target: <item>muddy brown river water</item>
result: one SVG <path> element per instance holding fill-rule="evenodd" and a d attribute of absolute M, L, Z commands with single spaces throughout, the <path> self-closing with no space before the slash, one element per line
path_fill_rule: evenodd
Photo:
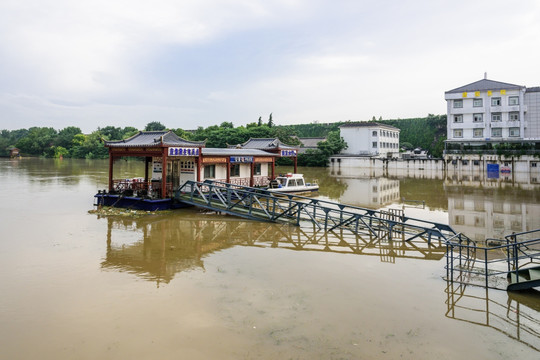
<path fill-rule="evenodd" d="M 460 287 L 444 281 L 444 247 L 435 245 L 368 244 L 355 252 L 342 244 L 338 234 L 331 234 L 323 240 L 314 238 L 311 230 L 287 225 L 262 223 L 209 213 L 192 208 L 141 216 L 119 214 L 106 216 L 91 214 L 94 192 L 107 186 L 108 162 L 95 160 L 0 159 L 0 359 L 440 359 L 540 359 L 540 291 L 517 294 L 474 286 Z M 499 237 L 511 232 L 540 228 L 540 185 L 527 181 L 500 179 L 496 181 L 465 177 L 442 177 L 436 174 L 370 174 L 360 170 L 300 169 L 309 181 L 317 177 L 321 186 L 319 197 L 362 207 L 404 209 L 406 215 L 446 223 L 474 238 Z M 114 166 L 120 177 L 140 176 L 140 165 L 133 160 Z"/>

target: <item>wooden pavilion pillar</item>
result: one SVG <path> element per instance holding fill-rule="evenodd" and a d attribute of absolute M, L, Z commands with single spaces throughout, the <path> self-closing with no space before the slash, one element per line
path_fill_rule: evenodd
<path fill-rule="evenodd" d="M 275 177 L 275 159 L 277 158 L 273 157 L 272 160 L 271 175 L 271 179 L 272 181 Z"/>
<path fill-rule="evenodd" d="M 250 187 L 253 187 L 254 185 L 254 176 L 255 160 L 254 158 L 250 165 Z"/>
<path fill-rule="evenodd" d="M 148 186 L 149 180 L 149 163 L 150 163 L 152 158 L 147 156 L 145 158 L 145 182 L 146 186 Z"/>
<path fill-rule="evenodd" d="M 226 160 L 226 182 L 229 183 L 230 183 L 230 166 L 231 168 L 230 161 L 230 157 L 227 157 Z"/>
<path fill-rule="evenodd" d="M 108 182 L 109 192 L 113 190 L 113 169 L 114 157 L 112 153 L 110 146 L 109 149 L 109 177 Z"/>
<path fill-rule="evenodd" d="M 166 178 L 167 172 L 167 155 L 168 149 L 167 147 L 163 147 L 162 152 L 162 179 L 161 194 L 161 198 L 165 198 L 166 197 L 167 181 L 167 176 Z"/>
<path fill-rule="evenodd" d="M 201 173 L 202 155 L 202 149 L 203 148 L 199 147 L 199 153 L 197 161 L 197 170 L 196 181 L 199 182 L 201 181 Z"/>

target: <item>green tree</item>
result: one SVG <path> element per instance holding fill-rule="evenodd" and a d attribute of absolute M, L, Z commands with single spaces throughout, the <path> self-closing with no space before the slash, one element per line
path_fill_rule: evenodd
<path fill-rule="evenodd" d="M 407 142 L 401 142 L 400 147 L 406 149 L 406 150 L 410 150 L 414 149 L 414 147 L 411 143 Z"/>
<path fill-rule="evenodd" d="M 222 122 L 220 125 L 221 128 L 234 128 L 234 126 L 232 122 Z"/>
<path fill-rule="evenodd" d="M 20 149 L 22 153 L 33 155 L 45 155 L 45 151 L 53 145 L 56 139 L 57 135 L 57 131 L 53 128 L 41 127 L 33 127 L 29 129 L 28 134 L 17 142 L 16 147 Z"/>
<path fill-rule="evenodd" d="M 258 120 L 257 126 L 262 126 L 262 117 L 260 116 Z"/>
<path fill-rule="evenodd" d="M 98 130 L 106 140 L 121 140 L 123 135 L 121 127 L 107 126 L 103 128 L 98 128 Z"/>
<path fill-rule="evenodd" d="M 98 131 L 94 131 L 89 135 L 85 135 L 84 141 L 80 145 L 76 145 L 72 148 L 71 152 L 71 156 L 75 158 L 85 158 L 89 159 L 106 158 L 108 157 L 108 149 L 103 146 L 102 140 L 102 134 Z"/>
<path fill-rule="evenodd" d="M 148 123 L 145 128 L 145 131 L 161 131 L 166 129 L 166 127 L 162 124 L 160 122 L 154 121 L 149 123 Z"/>
<path fill-rule="evenodd" d="M 270 113 L 268 123 L 268 127 L 271 128 L 274 126 L 273 118 L 272 117 L 272 113 Z"/>
<path fill-rule="evenodd" d="M 343 138 L 340 135 L 339 131 L 333 131 L 328 134 L 326 141 L 322 141 L 317 144 L 318 149 L 324 154 L 328 157 L 338 153 L 342 150 L 347 148 L 347 145 Z"/>
<path fill-rule="evenodd" d="M 120 139 L 125 139 L 133 136 L 139 132 L 139 131 L 137 128 L 133 127 L 124 127 L 122 130 L 122 138 Z"/>
<path fill-rule="evenodd" d="M 58 158 L 64 157 L 69 155 L 69 151 L 65 148 L 61 146 L 54 146 L 53 148 L 52 146 L 53 152 L 53 156 L 51 157 Z"/>
<path fill-rule="evenodd" d="M 327 166 L 328 162 L 328 156 L 324 152 L 319 149 L 307 149 L 305 152 L 298 155 L 298 165 L 302 166 L 319 167 L 323 167 Z"/>
<path fill-rule="evenodd" d="M 70 126 L 63 129 L 58 132 L 58 135 L 55 141 L 55 146 L 63 148 L 65 150 L 73 145 L 72 144 L 73 138 L 77 135 L 82 133 L 81 129 L 77 127 L 71 126 Z M 67 154 L 62 154 L 65 155 Z"/>
<path fill-rule="evenodd" d="M 282 126 L 278 127 L 272 127 L 271 130 L 271 137 L 276 137 L 282 141 L 284 143 L 288 145 L 299 145 L 302 143 L 295 137 L 295 132 L 293 128 L 288 126 L 284 127 L 285 126 Z"/>
<path fill-rule="evenodd" d="M 250 138 L 267 138 L 272 137 L 271 133 L 271 129 L 265 124 L 262 124 L 264 125 L 253 127 L 247 128 L 247 137 L 245 141 L 246 141 Z"/>
<path fill-rule="evenodd" d="M 180 128 L 177 129 L 172 131 L 175 133 L 175 134 L 182 138 L 186 140 L 191 140 L 192 136 L 192 134 Z"/>

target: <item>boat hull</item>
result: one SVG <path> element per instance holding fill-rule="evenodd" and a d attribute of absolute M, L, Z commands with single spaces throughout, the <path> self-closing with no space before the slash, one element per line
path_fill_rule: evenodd
<path fill-rule="evenodd" d="M 110 194 L 97 194 L 94 196 L 95 200 L 95 205 L 108 206 L 112 206 L 120 208 L 126 208 L 135 210 L 154 211 L 174 209 L 186 207 L 190 206 L 170 198 L 166 199 L 152 199 L 137 197 L 132 197 Z"/>
<path fill-rule="evenodd" d="M 297 194 L 304 193 L 311 193 L 316 192 L 319 190 L 319 186 L 306 186 L 302 187 L 287 187 L 275 188 L 267 189 L 268 192 L 273 192 L 290 194 L 291 193 Z"/>

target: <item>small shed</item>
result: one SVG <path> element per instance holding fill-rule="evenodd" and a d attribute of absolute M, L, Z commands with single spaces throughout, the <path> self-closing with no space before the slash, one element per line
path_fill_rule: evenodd
<path fill-rule="evenodd" d="M 306 150 L 310 149 L 314 150 L 318 148 L 318 142 L 322 142 L 327 140 L 326 137 L 306 137 L 302 138 L 298 137 L 297 139 L 301 142 L 301 146 L 299 150 L 300 155 L 301 154 L 306 152 Z"/>
<path fill-rule="evenodd" d="M 276 154 L 280 157 L 287 157 L 293 159 L 294 167 L 294 172 L 297 173 L 297 156 L 299 152 L 299 147 L 295 146 L 291 146 L 283 143 L 277 138 L 251 138 L 242 144 L 234 145 L 229 145 L 229 148 L 246 149 L 252 149 L 261 150 L 270 153 Z"/>
<path fill-rule="evenodd" d="M 12 158 L 19 157 L 20 155 L 20 150 L 18 148 L 14 147 L 8 147 L 9 155 Z"/>

